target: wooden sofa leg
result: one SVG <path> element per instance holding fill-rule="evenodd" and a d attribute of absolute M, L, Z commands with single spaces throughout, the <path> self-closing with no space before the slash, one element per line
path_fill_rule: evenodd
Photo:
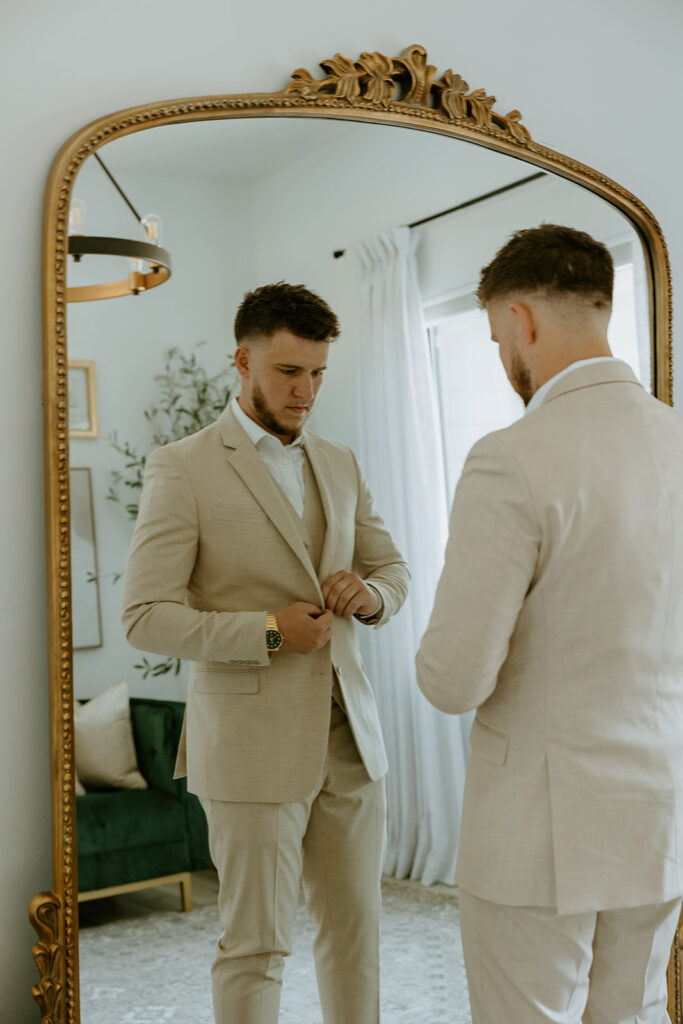
<path fill-rule="evenodd" d="M 191 874 L 188 872 L 182 874 L 180 881 L 182 908 L 183 912 L 188 912 L 192 910 L 192 887 Z"/>

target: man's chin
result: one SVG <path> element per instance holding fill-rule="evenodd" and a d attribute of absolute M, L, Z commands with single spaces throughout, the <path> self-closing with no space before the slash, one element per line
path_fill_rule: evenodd
<path fill-rule="evenodd" d="M 277 432 L 278 436 L 284 439 L 294 440 L 299 436 L 306 421 L 309 415 L 308 411 L 305 416 L 292 416 L 288 422 L 284 422 L 280 419 L 272 421 L 271 428 Z"/>

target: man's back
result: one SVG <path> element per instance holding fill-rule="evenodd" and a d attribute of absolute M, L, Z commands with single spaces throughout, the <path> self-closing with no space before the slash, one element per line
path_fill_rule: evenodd
<path fill-rule="evenodd" d="M 447 710 L 477 706 L 457 878 L 473 894 L 503 903 L 556 905 L 563 912 L 639 905 L 677 894 L 683 887 L 683 866 L 678 859 L 683 771 L 683 537 L 683 417 L 646 394 L 627 366 L 616 361 L 575 369 L 556 383 L 539 409 L 507 429 L 485 437 L 472 450 L 456 494 L 447 601 L 459 655 L 451 673 L 453 699 Z M 488 537 L 486 551 L 475 538 Z"/>
<path fill-rule="evenodd" d="M 547 705 L 538 727 L 545 730 L 548 740 L 572 749 L 578 744 L 584 758 L 594 749 L 602 754 L 615 743 L 639 750 L 644 732 L 657 731 L 663 739 L 683 713 L 683 472 L 683 416 L 647 395 L 623 362 L 575 370 L 559 382 L 537 411 L 493 438 L 517 464 L 529 487 L 529 501 L 541 535 L 536 567 L 518 619 L 507 658 L 494 693 L 482 708 L 482 716 L 495 715 L 497 706 L 517 711 L 517 694 L 505 683 L 520 671 L 546 666 Z M 595 786 L 611 784 L 610 764 L 603 763 Z M 624 698 L 627 693 L 651 709 L 648 719 Z M 625 765 L 614 764 L 615 782 L 624 777 Z M 614 727 L 606 734 L 604 726 L 606 716 Z M 569 715 L 576 731 L 566 728 Z"/>
<path fill-rule="evenodd" d="M 524 419 L 478 443 L 470 453 L 456 492 L 446 558 L 430 621 L 417 657 L 419 686 L 434 705 L 453 714 L 476 706 L 457 869 L 462 936 L 474 1024 L 547 1024 L 551 1021 L 662 1022 L 667 1018 L 666 964 L 683 892 L 683 632 L 679 629 L 683 600 L 683 419 L 645 393 L 628 366 L 612 357 L 608 336 L 614 281 L 614 263 L 604 243 L 568 226 L 544 224 L 516 232 L 481 272 L 477 296 L 486 313 L 507 379 L 528 408 Z"/>

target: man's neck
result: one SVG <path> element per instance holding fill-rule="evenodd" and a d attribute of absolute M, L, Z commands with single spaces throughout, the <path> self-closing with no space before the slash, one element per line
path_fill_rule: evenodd
<path fill-rule="evenodd" d="M 564 371 L 577 362 L 598 358 L 607 358 L 612 356 L 609 346 L 606 341 L 594 342 L 579 346 L 572 346 L 571 354 L 547 359 L 540 362 L 538 366 L 532 369 L 532 378 L 536 391 L 548 381 Z"/>
<path fill-rule="evenodd" d="M 541 405 L 545 397 L 553 387 L 556 381 L 560 379 L 565 373 L 569 373 L 575 368 L 579 368 L 588 363 L 594 360 L 599 360 L 614 359 L 612 355 L 605 356 L 592 356 L 582 360 L 578 360 L 570 363 L 565 363 L 564 367 L 551 377 L 546 380 L 543 385 L 539 386 L 536 390 L 526 406 L 526 413 L 532 412 Z"/>
<path fill-rule="evenodd" d="M 260 419 L 254 409 L 246 406 L 241 393 L 237 398 L 236 401 L 244 415 L 254 423 L 261 429 L 280 442 L 283 446 L 287 446 L 294 442 L 301 434 L 282 434 L 274 430 Z"/>

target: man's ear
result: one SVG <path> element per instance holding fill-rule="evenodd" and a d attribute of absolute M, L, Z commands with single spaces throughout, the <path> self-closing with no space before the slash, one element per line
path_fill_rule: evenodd
<path fill-rule="evenodd" d="M 250 365 L 251 353 L 248 347 L 244 345 L 239 345 L 234 354 L 234 359 L 235 365 L 240 375 L 243 379 L 248 377 L 250 372 Z"/>
<path fill-rule="evenodd" d="M 509 310 L 515 317 L 523 337 L 527 344 L 534 344 L 537 338 L 537 325 L 533 310 L 527 303 L 516 301 L 509 304 Z"/>

